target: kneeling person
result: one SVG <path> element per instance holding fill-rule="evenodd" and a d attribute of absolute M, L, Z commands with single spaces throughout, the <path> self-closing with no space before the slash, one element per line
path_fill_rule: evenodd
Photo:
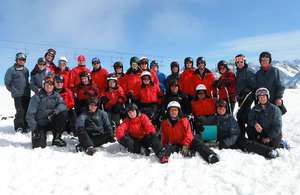
<path fill-rule="evenodd" d="M 83 111 L 76 120 L 75 125 L 80 144 L 76 147 L 83 150 L 89 155 L 93 155 L 96 151 L 95 147 L 100 146 L 106 143 L 115 141 L 113 131 L 106 112 L 98 109 L 99 105 L 99 99 L 96 97 L 92 97 L 88 99 L 88 110 Z"/>

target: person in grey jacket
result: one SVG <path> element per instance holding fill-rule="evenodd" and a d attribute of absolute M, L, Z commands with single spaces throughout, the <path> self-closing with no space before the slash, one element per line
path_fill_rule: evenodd
<path fill-rule="evenodd" d="M 76 129 L 80 144 L 76 146 L 77 151 L 85 151 L 89 155 L 93 155 L 97 150 L 93 147 L 97 147 L 109 142 L 115 142 L 113 130 L 110 122 L 109 121 L 107 113 L 105 111 L 98 109 L 100 105 L 99 99 L 94 96 L 88 99 L 87 104 L 88 109 L 82 112 L 78 117 L 75 122 L 75 129 Z"/>
<path fill-rule="evenodd" d="M 256 74 L 257 88 L 264 87 L 268 89 L 270 94 L 269 98 L 269 102 L 274 104 L 279 107 L 282 112 L 282 114 L 285 114 L 287 110 L 286 109 L 283 104 L 283 100 L 282 100 L 285 88 L 284 85 L 284 79 L 281 73 L 277 68 L 272 66 L 271 64 L 272 60 L 272 57 L 270 53 L 265 51 L 260 54 L 259 59 L 261 66 L 262 67 L 258 70 Z"/>
<path fill-rule="evenodd" d="M 253 107 L 249 113 L 246 131 L 249 139 L 254 140 L 260 143 L 270 146 L 274 148 L 279 148 L 282 136 L 282 121 L 281 112 L 279 108 L 273 104 L 271 104 L 269 100 L 270 98 L 270 94 L 267 88 L 260 88 L 256 90 L 255 96 L 259 103 Z"/>
<path fill-rule="evenodd" d="M 26 133 L 29 132 L 28 124 L 27 123 L 25 118 L 29 103 L 30 99 L 29 79 L 29 72 L 27 68 L 23 65 L 26 63 L 26 55 L 23 53 L 17 53 L 16 56 L 16 63 L 11 67 L 6 72 L 4 80 L 7 90 L 11 92 L 12 99 L 13 97 L 16 111 L 14 122 L 14 128 L 16 132 Z"/>
<path fill-rule="evenodd" d="M 47 131 L 52 131 L 53 135 L 52 145 L 55 145 L 61 147 L 66 147 L 66 142 L 61 139 L 61 135 L 65 129 L 66 123 L 68 117 L 67 110 L 67 106 L 65 102 L 58 92 L 54 91 L 54 76 L 46 76 L 43 81 L 43 87 L 40 91 L 33 95 L 30 101 L 29 107 L 27 112 L 26 119 L 32 132 L 32 147 L 35 148 L 39 147 L 46 148 L 46 137 Z"/>
<path fill-rule="evenodd" d="M 245 136 L 245 125 L 247 121 L 249 111 L 250 111 L 254 98 L 254 93 L 257 85 L 254 70 L 248 68 L 248 64 L 246 63 L 246 59 L 245 55 L 241 54 L 240 54 L 235 57 L 235 64 L 237 68 L 236 75 L 236 82 L 235 87 L 236 95 L 239 107 L 237 114 L 237 119 L 241 133 L 240 136 Z"/>
<path fill-rule="evenodd" d="M 167 76 L 165 83 L 165 88 L 167 91 L 170 87 L 170 82 L 173 80 L 177 80 L 179 83 L 179 77 L 180 75 L 179 70 L 180 72 L 179 67 L 179 63 L 176 61 L 174 61 L 170 64 L 171 74 Z"/>
<path fill-rule="evenodd" d="M 267 158 L 275 158 L 279 156 L 278 151 L 272 148 L 254 141 L 249 140 L 245 137 L 239 136 L 240 130 L 237 122 L 232 115 L 227 113 L 228 107 L 227 101 L 221 100 L 216 103 L 216 115 L 211 116 L 203 122 L 203 125 L 217 125 L 218 128 L 217 139 L 219 142 L 219 149 L 240 149 L 245 152 L 253 152 L 257 154 L 261 155 Z"/>
<path fill-rule="evenodd" d="M 41 58 L 38 59 L 37 63 L 38 69 L 35 69 L 31 72 L 30 87 L 31 90 L 36 93 L 40 91 L 43 87 L 43 81 L 44 77 L 49 76 L 54 76 L 54 75 L 46 65 L 46 59 L 41 57 Z"/>

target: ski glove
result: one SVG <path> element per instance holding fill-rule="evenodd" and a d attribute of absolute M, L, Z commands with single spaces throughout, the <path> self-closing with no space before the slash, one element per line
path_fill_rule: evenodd
<path fill-rule="evenodd" d="M 216 80 L 213 84 L 213 87 L 218 88 L 220 89 L 220 85 L 219 81 Z"/>
<path fill-rule="evenodd" d="M 134 100 L 135 97 L 133 93 L 131 92 L 128 93 L 128 98 L 132 100 Z"/>
<path fill-rule="evenodd" d="M 116 106 L 115 104 L 115 110 L 114 108 L 115 113 L 120 113 L 122 110 L 122 103 L 121 102 L 117 102 Z"/>
<path fill-rule="evenodd" d="M 53 111 L 49 113 L 47 118 L 49 122 L 53 122 L 52 121 L 56 115 L 57 114 Z"/>
<path fill-rule="evenodd" d="M 185 145 L 183 145 L 181 149 L 181 153 L 185 158 L 188 154 L 189 148 Z"/>
<path fill-rule="evenodd" d="M 91 95 L 91 93 L 89 91 L 85 90 L 84 90 L 83 94 L 86 95 Z"/>
<path fill-rule="evenodd" d="M 227 87 L 232 85 L 230 84 L 232 83 L 223 83 L 223 86 Z"/>
<path fill-rule="evenodd" d="M 110 101 L 110 98 L 106 96 L 102 96 L 101 99 L 104 103 L 106 103 Z"/>

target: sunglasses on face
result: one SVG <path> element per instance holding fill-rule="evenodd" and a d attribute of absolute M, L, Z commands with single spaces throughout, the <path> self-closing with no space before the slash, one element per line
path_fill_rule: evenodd
<path fill-rule="evenodd" d="M 218 110 L 225 110 L 227 108 L 225 107 L 218 107 Z"/>
<path fill-rule="evenodd" d="M 98 105 L 94 103 L 91 103 L 88 105 L 93 107 Z"/>
<path fill-rule="evenodd" d="M 141 65 L 147 65 L 147 62 L 141 62 Z"/>
<path fill-rule="evenodd" d="M 94 65 L 99 64 L 101 63 L 99 62 L 93 62 L 92 64 Z"/>
<path fill-rule="evenodd" d="M 245 62 L 243 61 L 236 61 L 237 64 Z"/>
<path fill-rule="evenodd" d="M 116 69 L 123 68 L 123 66 L 117 66 Z"/>
<path fill-rule="evenodd" d="M 46 66 L 46 64 L 44 63 L 42 63 L 37 65 L 41 66 Z"/>
<path fill-rule="evenodd" d="M 133 62 L 132 65 L 137 65 L 137 63 L 135 62 Z"/>
<path fill-rule="evenodd" d="M 269 58 L 261 58 L 261 61 L 269 61 Z"/>
<path fill-rule="evenodd" d="M 26 61 L 26 59 L 22 58 L 17 59 L 20 61 Z"/>
<path fill-rule="evenodd" d="M 171 85 L 171 87 L 178 87 L 180 85 Z"/>
<path fill-rule="evenodd" d="M 60 83 L 65 83 L 62 81 L 57 81 L 55 82 L 59 84 Z"/>
<path fill-rule="evenodd" d="M 49 53 L 46 55 L 49 56 L 53 58 L 55 56 L 53 54 Z"/>
<path fill-rule="evenodd" d="M 45 86 L 53 86 L 53 83 L 51 82 L 47 82 L 46 81 Z"/>
<path fill-rule="evenodd" d="M 66 65 L 66 62 L 64 61 L 59 61 L 59 65 L 60 64 Z"/>
<path fill-rule="evenodd" d="M 202 61 L 197 63 L 198 65 L 202 64 L 206 64 Z"/>
<path fill-rule="evenodd" d="M 225 69 L 225 66 L 221 66 L 220 65 L 219 70 Z"/>

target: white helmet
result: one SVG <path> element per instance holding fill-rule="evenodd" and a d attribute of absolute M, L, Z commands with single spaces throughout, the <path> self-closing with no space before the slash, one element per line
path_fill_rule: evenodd
<path fill-rule="evenodd" d="M 169 109 L 171 107 L 176 107 L 180 109 L 181 108 L 180 104 L 176 101 L 172 101 L 167 105 L 167 109 Z"/>
<path fill-rule="evenodd" d="M 66 57 L 62 56 L 59 60 L 58 62 L 61 61 L 65 61 L 68 65 L 68 59 Z"/>
<path fill-rule="evenodd" d="M 202 91 L 202 90 L 206 91 L 207 90 L 205 85 L 201 84 L 199 84 L 198 86 L 197 84 L 196 91 Z"/>
<path fill-rule="evenodd" d="M 116 82 L 117 82 L 117 78 L 115 74 L 113 72 L 111 75 L 110 73 L 107 77 L 107 81 L 112 80 Z"/>
<path fill-rule="evenodd" d="M 141 78 L 144 76 L 149 76 L 151 80 L 151 73 L 147 71 L 144 71 L 143 73 L 142 71 Z"/>
<path fill-rule="evenodd" d="M 267 99 L 271 98 L 270 97 L 269 90 L 266 88 L 262 87 L 258 89 L 257 89 L 255 93 L 255 96 L 258 101 L 258 96 L 267 95 Z"/>

